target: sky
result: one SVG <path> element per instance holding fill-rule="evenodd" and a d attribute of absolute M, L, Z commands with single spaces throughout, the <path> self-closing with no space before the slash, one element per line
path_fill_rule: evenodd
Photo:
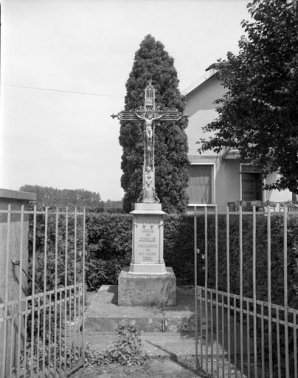
<path fill-rule="evenodd" d="M 24 185 L 48 186 L 60 189 L 83 189 L 99 193 L 103 200 L 120 200 L 124 194 L 120 184 L 122 148 L 119 144 L 119 121 L 109 116 L 124 109 L 125 85 L 132 67 L 135 53 L 146 35 L 150 34 L 164 45 L 166 50 L 173 58 L 180 82 L 178 87 L 181 91 L 206 74 L 205 69 L 220 58 L 225 58 L 228 51 L 238 53 L 238 42 L 244 31 L 241 27 L 241 20 L 250 18 L 246 7 L 249 0 L 1 0 L 1 94 L 0 115 L 1 119 L 0 140 L 0 188 L 17 190 Z"/>

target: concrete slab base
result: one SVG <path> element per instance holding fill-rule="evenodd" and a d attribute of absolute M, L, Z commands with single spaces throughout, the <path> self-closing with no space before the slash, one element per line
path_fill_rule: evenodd
<path fill-rule="evenodd" d="M 176 306 L 176 278 L 172 268 L 166 268 L 166 274 L 160 275 L 152 275 L 146 274 L 132 275 L 128 273 L 128 268 L 124 268 L 121 272 L 118 278 L 118 306 L 156 306 L 160 307 L 171 306 Z"/>
<path fill-rule="evenodd" d="M 142 332 L 176 332 L 183 333 L 194 332 L 195 328 L 194 303 L 194 294 L 193 290 L 177 287 L 177 291 L 176 306 L 168 306 L 163 308 L 155 306 L 118 306 L 118 285 L 104 285 L 89 299 L 90 303 L 85 314 L 85 326 L 86 332 L 91 334 L 106 332 L 114 332 L 119 324 L 130 324 L 134 325 Z M 202 320 L 205 323 L 204 317 Z"/>

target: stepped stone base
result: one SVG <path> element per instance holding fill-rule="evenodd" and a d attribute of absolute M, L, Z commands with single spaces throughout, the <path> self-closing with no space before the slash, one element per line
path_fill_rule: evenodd
<path fill-rule="evenodd" d="M 177 287 L 177 305 L 172 307 L 140 306 L 136 308 L 135 306 L 118 306 L 118 286 L 114 285 L 103 285 L 98 291 L 90 296 L 88 309 L 85 314 L 85 328 L 86 334 L 91 335 L 114 332 L 120 324 L 128 324 L 136 326 L 140 331 L 149 333 L 153 332 L 188 333 L 193 333 L 195 329 L 194 302 L 194 288 L 182 287 Z M 206 327 L 204 315 L 198 310 L 198 316 L 203 315 L 202 321 L 203 327 Z"/>
<path fill-rule="evenodd" d="M 156 307 L 172 306 L 176 306 L 176 278 L 172 268 L 166 268 L 166 274 L 160 275 L 152 275 L 144 274 L 132 275 L 128 273 L 128 267 L 122 270 L 118 278 L 118 306 L 158 306 Z"/>

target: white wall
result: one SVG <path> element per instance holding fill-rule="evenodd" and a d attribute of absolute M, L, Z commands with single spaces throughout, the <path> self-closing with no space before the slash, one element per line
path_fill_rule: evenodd
<path fill-rule="evenodd" d="M 288 190 L 284 190 L 280 191 L 276 190 L 271 190 L 273 191 L 266 191 L 265 194 L 265 201 L 270 200 L 268 201 L 276 202 L 280 202 L 291 201 L 292 199 L 292 193 Z M 277 173 L 273 173 L 269 175 L 268 175 L 266 179 L 266 183 L 269 184 L 274 183 L 276 180 L 278 176 L 278 174 Z"/>

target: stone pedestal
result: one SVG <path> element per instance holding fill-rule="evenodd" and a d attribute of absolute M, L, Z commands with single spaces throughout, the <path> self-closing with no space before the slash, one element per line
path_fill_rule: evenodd
<path fill-rule="evenodd" d="M 136 203 L 135 210 L 130 213 L 133 215 L 133 227 L 132 260 L 129 268 L 122 271 L 118 279 L 118 305 L 123 306 L 135 305 L 144 306 L 176 306 L 176 279 L 172 268 L 166 268 L 163 257 L 163 217 L 165 214 L 161 208 L 161 204 L 155 203 Z"/>
<path fill-rule="evenodd" d="M 176 306 L 176 278 L 172 268 L 166 268 L 166 274 L 160 275 L 147 275 L 149 274 L 141 275 L 129 275 L 128 268 L 122 270 L 118 280 L 118 306 L 156 306 L 160 307 L 169 306 Z"/>
<path fill-rule="evenodd" d="M 133 215 L 133 232 L 132 255 L 132 260 L 130 265 L 129 274 L 149 274 L 154 275 L 167 274 L 166 268 L 164 263 L 163 254 L 163 217 L 165 214 L 161 209 L 161 205 L 157 203 L 137 203 L 135 206 L 135 210 L 130 213 Z"/>

